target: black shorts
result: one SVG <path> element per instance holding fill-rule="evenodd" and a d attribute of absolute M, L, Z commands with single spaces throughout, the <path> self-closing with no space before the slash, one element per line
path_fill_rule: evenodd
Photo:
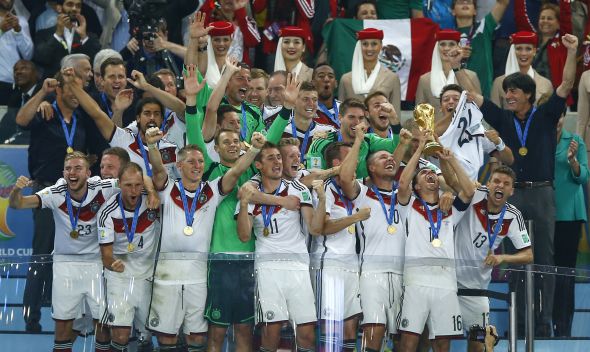
<path fill-rule="evenodd" d="M 226 326 L 243 323 L 252 323 L 254 319 L 254 262 L 252 258 L 246 259 L 226 260 L 227 256 L 223 259 L 217 259 L 209 260 L 208 281 L 207 299 L 205 313 L 206 319 L 211 323 Z"/>

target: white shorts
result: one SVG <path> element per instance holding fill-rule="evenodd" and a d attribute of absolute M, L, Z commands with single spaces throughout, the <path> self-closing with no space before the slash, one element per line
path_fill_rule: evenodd
<path fill-rule="evenodd" d="M 148 323 L 148 329 L 165 334 L 178 334 L 181 326 L 183 326 L 183 332 L 186 336 L 192 333 L 202 333 L 208 331 L 208 324 L 204 317 L 204 312 L 207 293 L 207 283 L 191 284 L 162 285 L 156 281 L 153 285 L 152 297 L 149 314 Z"/>
<path fill-rule="evenodd" d="M 86 301 L 82 306 L 79 316 L 74 320 L 72 329 L 80 334 L 79 335 L 85 336 L 91 334 L 94 330 L 94 321 L 91 315 L 90 308 Z"/>
<path fill-rule="evenodd" d="M 146 279 L 120 278 L 110 275 L 106 275 L 106 281 L 107 295 L 106 299 L 107 305 L 107 324 L 111 326 L 132 327 L 135 318 L 135 322 L 142 322 L 141 326 L 144 326 L 147 319 L 151 292 L 151 282 Z"/>
<path fill-rule="evenodd" d="M 104 299 L 104 291 L 102 271 L 102 263 L 98 262 L 62 262 L 58 261 L 53 263 L 52 305 L 52 318 L 58 320 L 70 320 L 80 317 L 83 309 L 84 302 L 88 303 L 89 313 L 95 319 L 99 319 L 101 303 Z"/>
<path fill-rule="evenodd" d="M 413 333 L 418 335 L 422 333 L 425 323 L 427 324 L 430 332 L 429 338 L 447 338 L 462 337 L 463 335 L 461 312 L 456 291 L 452 290 L 430 287 L 412 285 L 404 287 L 402 302 L 402 310 L 401 319 L 398 327 L 399 331 Z"/>
<path fill-rule="evenodd" d="M 479 325 L 483 327 L 489 325 L 489 314 L 490 310 L 489 305 L 489 301 L 488 297 L 474 296 L 459 296 L 459 300 L 463 323 L 465 332 L 468 332 L 470 327 L 473 325 Z"/>
<path fill-rule="evenodd" d="M 397 325 L 396 321 L 401 311 L 402 279 L 402 275 L 388 272 L 379 273 L 374 271 L 373 273 L 362 273 L 360 279 L 360 294 L 361 306 L 363 314 L 362 324 L 381 324 L 385 325 L 389 334 L 397 334 Z"/>
<path fill-rule="evenodd" d="M 256 269 L 256 292 L 255 296 L 256 310 L 256 324 L 263 323 L 284 321 L 291 320 L 294 325 L 298 325 L 316 321 L 315 301 L 311 284 L 308 270 L 292 270 L 261 268 Z"/>
<path fill-rule="evenodd" d="M 341 321 L 361 313 L 359 280 L 359 273 L 335 268 L 325 268 L 311 270 L 312 276 L 312 282 L 314 286 L 314 291 L 316 295 L 318 316 L 319 319 L 326 320 Z"/>

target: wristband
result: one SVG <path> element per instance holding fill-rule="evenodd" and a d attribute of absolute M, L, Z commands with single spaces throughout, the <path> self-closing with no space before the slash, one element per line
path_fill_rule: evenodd
<path fill-rule="evenodd" d="M 500 137 L 500 143 L 496 145 L 496 150 L 501 151 L 503 151 L 504 150 L 506 146 L 503 140 Z"/>

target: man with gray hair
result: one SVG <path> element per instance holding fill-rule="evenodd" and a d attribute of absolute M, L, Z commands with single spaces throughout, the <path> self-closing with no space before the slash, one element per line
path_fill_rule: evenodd
<path fill-rule="evenodd" d="M 77 76 L 81 77 L 84 81 L 84 88 L 87 89 L 91 80 L 93 75 L 92 71 L 92 67 L 90 62 L 90 58 L 88 55 L 80 53 L 76 53 L 74 54 L 70 54 L 63 57 L 60 63 L 61 70 L 68 67 L 73 67 L 75 72 Z"/>

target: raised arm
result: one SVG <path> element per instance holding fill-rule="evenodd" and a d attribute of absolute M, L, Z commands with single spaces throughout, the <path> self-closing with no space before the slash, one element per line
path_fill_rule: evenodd
<path fill-rule="evenodd" d="M 147 144 L 148 144 L 149 155 L 149 159 L 152 166 L 152 177 L 154 185 L 157 191 L 160 191 L 164 189 L 168 176 L 167 172 L 162 160 L 161 154 L 158 148 L 157 143 L 161 140 L 163 136 L 163 132 L 157 127 L 152 127 L 147 130 L 145 134 Z"/>
<path fill-rule="evenodd" d="M 461 62 L 464 57 L 463 51 L 459 48 L 455 48 L 449 52 L 450 62 L 452 68 L 455 74 L 457 80 L 457 84 L 461 86 L 465 90 L 479 94 L 481 94 L 481 89 L 480 82 L 472 80 L 467 73 L 467 71 L 461 67 Z"/>
<path fill-rule="evenodd" d="M 329 216 L 326 216 L 323 229 L 323 234 L 326 235 L 334 234 L 350 226 L 355 224 L 360 221 L 364 221 L 370 217 L 371 208 L 366 207 L 364 208 L 360 208 L 357 212 L 352 214 L 352 215 L 336 219 L 330 219 Z"/>
<path fill-rule="evenodd" d="M 212 26 L 206 27 L 205 26 L 206 15 L 202 12 L 197 12 L 194 17 L 190 18 L 191 23 L 189 29 L 189 41 L 186 54 L 184 58 L 185 66 L 194 65 L 198 67 L 200 63 L 198 61 L 198 55 L 201 54 L 199 45 L 203 45 L 199 43 L 201 38 L 205 38 L 209 32 L 213 27 Z"/>
<path fill-rule="evenodd" d="M 400 203 L 405 204 L 409 202 L 412 191 L 411 185 L 413 176 L 416 169 L 427 139 L 428 134 L 422 131 L 419 131 L 419 143 L 418 147 L 406 165 L 400 176 L 398 191 L 398 199 Z"/>
<path fill-rule="evenodd" d="M 44 80 L 42 88 L 30 99 L 27 102 L 18 112 L 16 118 L 16 124 L 22 127 L 27 127 L 36 115 L 37 109 L 44 100 L 47 95 L 54 92 L 58 86 L 58 81 L 52 78 L 48 78 Z"/>
<path fill-rule="evenodd" d="M 504 15 L 505 12 L 509 5 L 510 0 L 497 0 L 496 3 L 492 9 L 491 13 L 496 23 L 499 23 Z"/>
<path fill-rule="evenodd" d="M 576 54 L 578 46 L 578 41 L 577 37 L 571 34 L 566 34 L 561 37 L 563 45 L 567 48 L 567 55 L 566 62 L 563 69 L 563 78 L 561 83 L 556 89 L 556 94 L 563 98 L 567 98 L 571 91 L 573 87 L 575 81 L 576 67 Z"/>
<path fill-rule="evenodd" d="M 326 199 L 324 189 L 324 185 L 323 181 L 319 180 L 314 180 L 312 186 L 317 195 L 318 202 L 317 207 L 315 212 L 311 206 L 306 206 L 301 208 L 301 212 L 308 227 L 310 235 L 315 236 L 322 235 L 326 217 L 324 209 L 326 208 Z"/>
<path fill-rule="evenodd" d="M 457 196 L 465 203 L 469 203 L 474 195 L 475 189 L 475 185 L 473 181 L 469 177 L 463 169 L 459 162 L 456 158 L 451 151 L 445 148 L 442 152 L 438 152 L 437 154 L 441 162 L 446 161 L 453 169 L 456 175 L 458 184 L 457 184 L 459 192 Z"/>
<path fill-rule="evenodd" d="M 355 139 L 351 149 L 344 159 L 340 167 L 339 177 L 341 186 L 345 196 L 350 199 L 356 199 L 360 191 L 360 187 L 356 179 L 356 170 L 358 165 L 359 153 L 364 140 L 365 131 L 364 130 L 365 126 L 358 124 L 355 133 Z"/>
<path fill-rule="evenodd" d="M 185 104 L 178 98 L 172 95 L 167 92 L 156 87 L 147 82 L 147 81 L 142 73 L 134 69 L 131 73 L 131 77 L 126 80 L 136 88 L 148 92 L 161 103 L 161 104 L 175 112 L 180 119 L 184 121 Z"/>
<path fill-rule="evenodd" d="M 238 236 L 242 242 L 246 242 L 250 240 L 252 231 L 253 224 L 252 217 L 248 211 L 249 203 L 251 194 L 248 190 L 244 190 L 241 198 L 239 202 L 239 212 L 237 216 L 237 222 Z"/>
<path fill-rule="evenodd" d="M 254 132 L 251 139 L 252 145 L 245 154 L 240 157 L 235 165 L 231 167 L 223 177 L 221 187 L 223 194 L 229 194 L 237 184 L 239 178 L 252 164 L 256 156 L 260 151 L 266 141 L 265 136 L 258 132 Z"/>
<path fill-rule="evenodd" d="M 38 208 L 40 205 L 40 200 L 37 195 L 23 196 L 22 193 L 22 189 L 30 186 L 31 182 L 28 178 L 24 176 L 20 176 L 17 180 L 14 187 L 10 193 L 9 198 L 9 206 L 15 209 L 19 209 Z"/>
<path fill-rule="evenodd" d="M 82 85 L 74 83 L 74 80 L 79 80 L 81 79 L 75 76 L 73 68 L 67 68 L 62 71 L 64 79 L 81 106 L 86 112 L 95 122 L 101 134 L 105 140 L 110 141 L 116 127 L 116 126 L 106 113 L 102 111 L 96 101 L 83 90 Z"/>
<path fill-rule="evenodd" d="M 233 74 L 239 71 L 239 67 L 237 65 L 237 60 L 234 58 L 226 58 L 226 62 L 225 69 L 216 87 L 215 87 L 207 104 L 205 117 L 202 128 L 203 140 L 208 141 L 213 139 L 215 135 L 217 119 L 217 111 L 224 96 L 227 85 Z"/>
<path fill-rule="evenodd" d="M 291 195 L 283 197 L 264 193 L 259 191 L 259 190 L 253 182 L 247 182 L 242 185 L 238 191 L 238 198 L 242 200 L 243 194 L 247 194 L 248 196 L 249 203 L 256 204 L 277 205 L 289 210 L 295 211 L 300 209 L 300 201 L 298 197 Z"/>
<path fill-rule="evenodd" d="M 484 132 L 486 138 L 496 145 L 496 149 L 493 153 L 495 157 L 496 157 L 506 165 L 512 165 L 514 162 L 514 156 L 512 150 L 507 146 L 505 144 L 501 138 L 496 130 L 491 129 Z"/>

